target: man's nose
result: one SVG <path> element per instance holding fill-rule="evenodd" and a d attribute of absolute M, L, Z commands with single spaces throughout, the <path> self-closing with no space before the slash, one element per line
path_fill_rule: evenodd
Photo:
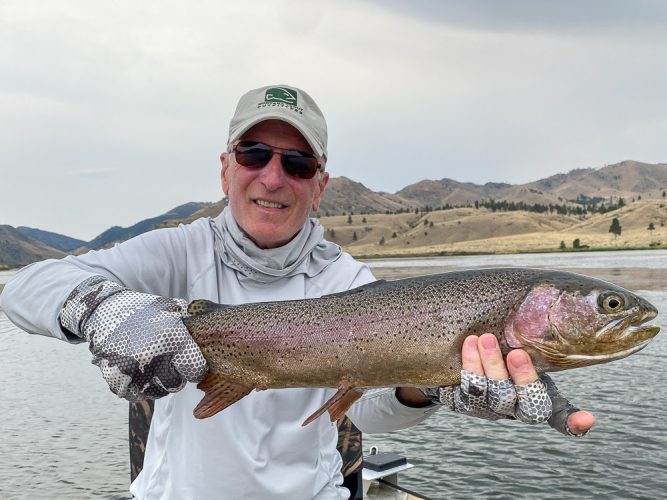
<path fill-rule="evenodd" d="M 261 182 L 270 190 L 275 190 L 284 185 L 286 180 L 285 178 L 286 174 L 281 163 L 282 159 L 281 155 L 274 152 L 270 160 L 262 170 L 260 176 Z"/>

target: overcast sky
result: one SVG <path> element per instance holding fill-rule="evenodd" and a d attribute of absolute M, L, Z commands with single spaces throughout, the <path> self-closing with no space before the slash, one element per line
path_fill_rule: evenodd
<path fill-rule="evenodd" d="M 113 225 L 127 226 L 188 201 L 215 201 L 221 198 L 218 157 L 226 142 L 228 123 L 240 94 L 253 87 L 281 83 L 302 87 L 316 99 L 329 121 L 330 174 L 348 176 L 372 189 L 393 192 L 422 179 L 452 178 L 459 181 L 523 183 L 580 167 L 597 167 L 627 159 L 667 163 L 667 2 L 659 0 L 460 1 L 338 0 L 177 1 L 173 0 L 0 0 L 0 224 L 32 226 L 87 240 Z"/>

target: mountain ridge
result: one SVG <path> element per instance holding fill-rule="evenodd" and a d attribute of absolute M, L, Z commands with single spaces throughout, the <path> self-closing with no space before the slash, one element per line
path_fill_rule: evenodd
<path fill-rule="evenodd" d="M 424 179 L 406 186 L 393 194 L 373 191 L 361 183 L 343 176 L 330 178 L 317 215 L 333 221 L 342 215 L 361 214 L 398 214 L 449 207 L 471 207 L 478 202 L 496 201 L 521 202 L 530 205 L 573 205 L 586 206 L 603 202 L 609 204 L 622 198 L 626 201 L 645 199 L 665 200 L 667 185 L 667 163 L 652 164 L 630 160 L 598 168 L 578 168 L 524 184 L 512 184 L 500 182 L 488 182 L 482 185 L 445 178 L 438 180 Z M 189 202 L 174 208 L 158 216 L 142 220 L 126 228 L 115 226 L 104 231 L 89 242 L 68 252 L 82 253 L 90 249 L 104 248 L 155 228 L 168 227 L 190 222 L 200 217 L 215 217 L 228 203 L 224 198 L 216 203 Z M 5 245 L 7 253 L 13 255 L 10 261 L 23 262 L 42 255 L 65 255 L 62 251 L 48 246 L 48 241 L 81 241 L 59 234 L 32 228 L 24 228 L 15 232 L 31 239 L 32 243 L 23 240 L 13 243 L 12 251 Z M 18 259 L 17 248 L 26 248 L 26 258 Z M 348 232 L 343 220 L 337 232 L 342 235 Z M 8 264 L 6 255 L 0 250 L 0 264 Z M 14 238 L 17 234 L 5 231 L 6 238 Z M 395 223 L 396 228 L 401 229 L 405 223 Z M 347 243 L 353 242 L 351 231 Z M 340 237 L 342 245 L 348 239 Z"/>

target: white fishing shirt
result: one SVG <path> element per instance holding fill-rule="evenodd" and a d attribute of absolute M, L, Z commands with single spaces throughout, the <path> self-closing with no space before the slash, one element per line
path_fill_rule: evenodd
<path fill-rule="evenodd" d="M 368 268 L 322 238 L 323 230 L 313 218 L 297 237 L 281 249 L 259 250 L 241 234 L 227 209 L 216 219 L 200 219 L 188 225 L 152 231 L 106 250 L 32 264 L 19 271 L 6 286 L 0 298 L 2 308 L 10 320 L 28 332 L 56 337 L 71 342 L 81 342 L 60 329 L 58 316 L 65 300 L 76 286 L 91 275 L 101 275 L 137 291 L 191 300 L 204 299 L 227 304 L 310 298 L 347 290 L 375 280 Z M 211 418 L 196 420 L 191 413 L 204 394 L 193 384 L 187 384 L 182 391 L 156 400 L 142 471 L 129 489 L 139 500 L 274 499 L 345 499 L 349 491 L 342 487 L 341 458 L 337 450 L 337 428 L 325 415 L 304 428 L 300 424 L 334 394 L 335 389 L 285 389 L 254 392 Z M 398 402 L 393 389 L 381 389 L 366 393 L 347 414 L 362 432 L 384 432 L 412 426 L 428 417 L 438 407 L 410 408 Z"/>

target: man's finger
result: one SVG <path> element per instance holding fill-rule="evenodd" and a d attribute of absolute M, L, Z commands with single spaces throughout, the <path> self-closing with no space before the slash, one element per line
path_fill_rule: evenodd
<path fill-rule="evenodd" d="M 465 339 L 462 349 L 462 369 L 483 377 L 484 373 L 484 369 L 478 351 L 478 337 L 472 334 Z"/>
<path fill-rule="evenodd" d="M 484 372 L 488 379 L 497 380 L 503 380 L 508 379 L 509 375 L 496 337 L 492 334 L 487 333 L 479 337 L 477 345 Z"/>
<path fill-rule="evenodd" d="M 596 420 L 595 416 L 588 412 L 584 411 L 579 411 L 570 415 L 567 420 L 567 426 L 571 434 L 578 435 L 582 435 L 589 431 L 591 427 L 595 424 Z"/>
<path fill-rule="evenodd" d="M 538 375 L 533 365 L 531 358 L 525 351 L 518 349 L 510 351 L 507 357 L 507 367 L 510 375 L 515 385 L 524 385 L 529 384 L 538 379 Z"/>

